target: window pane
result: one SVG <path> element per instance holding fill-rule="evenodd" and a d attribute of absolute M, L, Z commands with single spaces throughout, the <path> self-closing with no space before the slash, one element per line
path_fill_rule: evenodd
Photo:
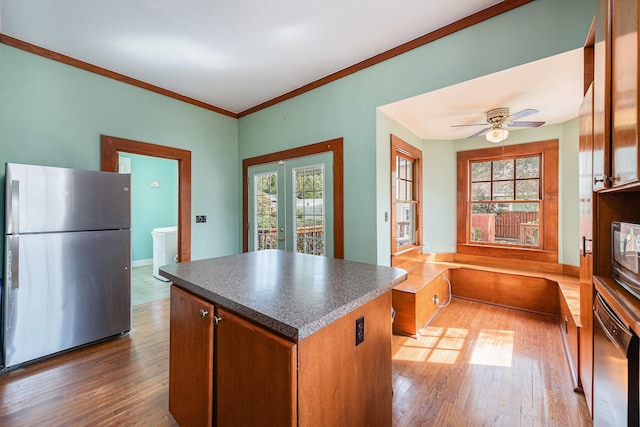
<path fill-rule="evenodd" d="M 490 200 L 490 191 L 491 185 L 488 181 L 487 183 L 473 183 L 471 186 L 472 200 L 476 201 L 481 200 Z"/>
<path fill-rule="evenodd" d="M 536 157 L 520 158 L 516 159 L 516 178 L 520 179 L 527 178 L 539 178 L 540 174 L 539 166 L 540 158 L 539 156 L 535 156 Z"/>
<path fill-rule="evenodd" d="M 516 181 L 516 200 L 535 200 L 539 199 L 539 179 L 531 179 L 527 180 Z"/>
<path fill-rule="evenodd" d="M 493 200 L 514 200 L 514 181 L 499 181 L 497 182 L 493 182 Z"/>
<path fill-rule="evenodd" d="M 540 206 L 538 202 L 521 203 L 517 202 L 513 203 L 485 202 L 483 203 L 472 203 L 471 214 L 471 220 L 470 241 L 477 242 L 495 243 L 539 247 L 539 232 Z"/>
<path fill-rule="evenodd" d="M 398 156 L 397 159 L 398 157 L 397 169 L 398 177 L 402 179 L 410 179 L 412 175 L 411 174 L 411 163 L 406 159 L 402 157 Z"/>
<path fill-rule="evenodd" d="M 398 179 L 396 182 L 396 200 L 407 200 L 406 197 L 406 181 L 402 179 Z"/>
<path fill-rule="evenodd" d="M 415 220 L 415 204 L 411 203 L 396 203 L 396 247 L 401 247 L 412 244 L 415 244 L 415 231 L 416 227 Z"/>
<path fill-rule="evenodd" d="M 471 164 L 472 169 L 471 178 L 472 182 L 481 181 L 489 181 L 491 178 L 491 162 L 479 162 Z"/>
<path fill-rule="evenodd" d="M 511 158 L 510 160 L 498 160 L 492 162 L 493 166 L 493 180 L 512 179 L 514 178 L 514 162 Z"/>
<path fill-rule="evenodd" d="M 325 255 L 324 215 L 325 211 L 324 207 L 324 168 L 320 165 L 316 166 L 294 169 L 295 186 L 294 190 L 295 198 L 296 228 L 296 252 L 318 255 Z"/>
<path fill-rule="evenodd" d="M 256 209 L 255 215 L 256 233 L 254 237 L 255 245 L 255 250 L 273 249 L 277 249 L 277 230 L 278 208 L 277 179 L 277 172 L 269 172 L 263 174 L 255 175 L 254 179 L 255 187 L 255 196 L 254 205 Z"/>

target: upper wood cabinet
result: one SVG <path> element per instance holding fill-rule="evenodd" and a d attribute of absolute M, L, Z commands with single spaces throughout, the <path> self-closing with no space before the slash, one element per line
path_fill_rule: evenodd
<path fill-rule="evenodd" d="M 596 0 L 596 12 L 594 20 L 594 29 L 595 41 L 593 51 L 593 153 L 593 190 L 597 191 L 609 187 L 610 167 L 610 131 L 611 127 L 610 122 L 611 94 L 610 87 L 611 83 L 610 38 L 610 0 Z"/>
<path fill-rule="evenodd" d="M 611 179 L 613 187 L 634 185 L 640 183 L 638 171 L 640 163 L 638 141 L 638 77 L 638 0 L 611 0 L 611 70 L 612 104 L 611 113 L 612 129 L 611 146 L 612 164 Z"/>

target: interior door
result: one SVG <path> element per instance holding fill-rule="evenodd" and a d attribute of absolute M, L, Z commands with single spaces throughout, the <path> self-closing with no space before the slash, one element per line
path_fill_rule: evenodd
<path fill-rule="evenodd" d="M 249 250 L 279 249 L 303 253 L 334 257 L 333 226 L 333 153 L 323 153 L 253 166 L 248 169 L 249 179 Z"/>

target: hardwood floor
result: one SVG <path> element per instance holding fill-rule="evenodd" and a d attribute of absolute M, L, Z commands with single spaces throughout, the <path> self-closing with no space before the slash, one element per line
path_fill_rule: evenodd
<path fill-rule="evenodd" d="M 68 353 L 0 375 L 0 426 L 96 426 L 145 424 L 151 426 L 176 426 L 168 411 L 168 367 L 169 299 L 133 306 L 133 327 L 129 335 L 118 338 Z"/>
<path fill-rule="evenodd" d="M 573 392 L 567 363 L 564 357 L 559 330 L 551 317 L 454 299 L 434 320 L 424 336 L 418 340 L 393 336 L 393 410 L 394 426 L 582 426 L 591 424 L 583 396 Z M 172 426 L 176 424 L 168 413 L 168 298 L 133 307 L 133 329 L 129 335 L 69 353 L 0 375 L 0 426 L 64 425 L 131 425 Z"/>
<path fill-rule="evenodd" d="M 453 299 L 450 305 L 439 313 L 419 340 L 393 336 L 393 416 L 394 426 L 592 426 L 584 396 L 574 392 L 556 317 L 536 314 L 458 299 Z"/>

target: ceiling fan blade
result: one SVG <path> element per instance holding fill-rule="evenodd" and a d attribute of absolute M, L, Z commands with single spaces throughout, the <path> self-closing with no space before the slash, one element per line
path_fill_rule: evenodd
<path fill-rule="evenodd" d="M 539 112 L 538 110 L 534 109 L 527 109 L 520 111 L 504 118 L 503 121 L 504 123 L 508 123 L 513 121 Z"/>
<path fill-rule="evenodd" d="M 451 127 L 461 127 L 478 126 L 487 126 L 487 123 L 478 123 L 476 124 L 467 124 L 455 125 L 451 125 Z"/>
<path fill-rule="evenodd" d="M 511 122 L 506 126 L 511 127 L 538 127 L 543 125 L 546 123 L 543 121 L 513 121 L 515 122 Z"/>
<path fill-rule="evenodd" d="M 482 135 L 491 130 L 492 128 L 493 127 L 488 127 L 486 128 L 481 130 L 473 134 L 466 138 L 471 138 Z"/>

